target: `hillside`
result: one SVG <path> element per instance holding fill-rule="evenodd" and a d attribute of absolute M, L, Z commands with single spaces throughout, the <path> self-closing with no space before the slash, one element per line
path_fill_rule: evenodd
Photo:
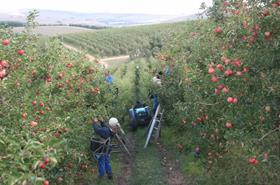
<path fill-rule="evenodd" d="M 33 35 L 34 34 L 37 34 L 43 36 L 48 36 L 50 37 L 57 36 L 65 34 L 73 33 L 90 32 L 94 30 L 90 29 L 84 28 L 79 27 L 69 26 L 39 26 L 32 30 Z M 22 27 L 16 27 L 12 30 L 16 33 L 20 33 L 26 28 Z"/>
<path fill-rule="evenodd" d="M 168 45 L 168 43 L 174 39 L 176 35 L 183 34 L 189 34 L 191 30 L 190 29 L 192 24 L 196 25 L 196 22 L 182 22 L 178 23 L 170 23 L 153 25 L 145 26 L 138 26 L 122 28 L 111 28 L 97 31 L 93 32 L 72 34 L 63 35 L 62 40 L 67 43 L 76 47 L 86 50 L 93 55 L 98 55 L 102 57 L 107 56 L 126 55 L 130 55 L 134 57 L 145 56 L 151 56 L 153 52 L 155 52 L 162 49 Z"/>
<path fill-rule="evenodd" d="M 191 17 L 183 15 L 182 16 L 162 15 L 138 14 L 124 14 L 102 13 L 89 13 L 69 12 L 65 11 L 43 10 L 39 10 L 39 16 L 37 20 L 40 24 L 62 24 L 66 25 L 73 24 L 79 24 L 100 26 L 113 27 L 117 27 L 138 25 L 155 24 L 168 21 L 173 22 L 177 22 L 176 19 L 180 17 L 180 21 L 187 20 Z M 21 10 L 15 13 L 14 12 L 10 13 L 0 14 L 0 21 L 16 21 L 25 22 L 25 18 L 27 15 L 29 10 Z"/>

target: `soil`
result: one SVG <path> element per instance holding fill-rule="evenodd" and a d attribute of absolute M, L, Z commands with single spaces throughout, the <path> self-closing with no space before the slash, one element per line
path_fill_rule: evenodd
<path fill-rule="evenodd" d="M 132 174 L 132 169 L 133 157 L 134 156 L 128 157 L 126 153 L 123 153 L 122 157 L 123 161 L 121 173 L 117 178 L 117 185 L 129 185 L 129 178 Z M 129 142 L 130 147 L 129 148 L 131 153 L 134 148 L 132 147 L 135 146 L 135 141 L 131 133 L 127 133 L 127 139 Z M 131 154 L 133 155 L 133 153 Z"/>
<path fill-rule="evenodd" d="M 167 180 L 169 184 L 170 185 L 188 185 L 186 182 L 186 181 L 178 166 L 179 166 L 179 161 L 172 158 L 168 151 L 167 150 L 162 144 L 158 142 L 157 144 L 159 151 L 161 159 L 161 164 L 164 168 L 165 167 L 167 175 Z"/>
<path fill-rule="evenodd" d="M 129 60 L 129 55 L 125 55 L 110 57 L 108 57 L 100 59 L 95 58 L 93 55 L 87 54 L 84 56 L 89 60 L 93 62 L 94 62 L 98 63 L 102 65 L 106 68 L 107 68 L 111 65 L 109 64 L 112 63 L 116 61 L 125 61 Z M 76 48 L 68 44 L 64 43 L 63 42 L 64 47 L 73 51 L 79 52 L 80 51 Z"/>

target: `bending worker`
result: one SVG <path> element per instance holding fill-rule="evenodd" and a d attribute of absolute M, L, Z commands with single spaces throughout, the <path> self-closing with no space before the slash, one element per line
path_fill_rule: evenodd
<path fill-rule="evenodd" d="M 104 141 L 108 139 L 108 138 L 112 138 L 117 132 L 120 125 L 117 119 L 112 117 L 109 121 L 109 127 L 106 126 L 103 122 L 103 120 L 99 120 L 96 118 L 94 118 L 93 123 L 93 128 L 96 134 Z M 104 176 L 105 172 L 107 173 L 108 179 L 113 179 L 112 170 L 112 168 L 110 162 L 110 155 L 111 147 L 109 142 L 107 143 L 105 143 L 109 149 L 102 153 L 97 155 L 95 155 L 95 157 L 98 162 L 98 177 L 101 178 Z"/>

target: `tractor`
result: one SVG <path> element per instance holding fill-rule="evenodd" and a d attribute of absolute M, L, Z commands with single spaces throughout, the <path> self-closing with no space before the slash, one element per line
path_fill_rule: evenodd
<path fill-rule="evenodd" d="M 138 126 L 145 126 L 149 125 L 150 122 L 152 118 L 152 115 L 148 106 L 142 105 L 139 106 L 139 103 L 137 107 L 137 105 L 130 109 L 129 110 L 129 115 L 132 131 L 134 131 L 136 130 Z"/>

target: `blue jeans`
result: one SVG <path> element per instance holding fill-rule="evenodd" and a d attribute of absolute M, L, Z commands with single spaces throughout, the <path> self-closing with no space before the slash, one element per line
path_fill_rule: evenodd
<path fill-rule="evenodd" d="M 108 174 L 112 174 L 112 170 L 110 162 L 110 155 L 108 154 L 103 154 L 101 155 L 95 155 L 96 160 L 97 158 L 98 164 L 98 173 L 100 177 L 104 176 L 105 172 Z"/>

